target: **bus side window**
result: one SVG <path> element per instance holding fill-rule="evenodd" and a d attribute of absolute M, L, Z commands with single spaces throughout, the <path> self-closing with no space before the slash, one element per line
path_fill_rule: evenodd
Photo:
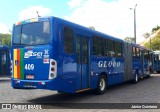
<path fill-rule="evenodd" d="M 105 56 L 109 56 L 109 48 L 108 44 L 109 42 L 106 38 L 104 41 L 104 54 Z"/>
<path fill-rule="evenodd" d="M 149 55 L 147 50 L 145 50 L 144 55 L 145 60 L 146 59 L 149 59 Z"/>
<path fill-rule="evenodd" d="M 109 55 L 110 57 L 114 57 L 115 55 L 115 42 L 111 41 L 113 40 L 108 40 L 109 42 L 108 41 L 109 51 Z"/>
<path fill-rule="evenodd" d="M 132 47 L 132 55 L 135 59 L 136 55 L 136 48 L 134 47 Z"/>
<path fill-rule="evenodd" d="M 77 59 L 77 63 L 81 63 L 81 54 L 80 51 L 81 53 L 80 49 L 80 45 L 81 37 L 78 35 L 76 35 L 76 49 Z"/>
<path fill-rule="evenodd" d="M 74 34 L 72 29 L 68 27 L 64 27 L 64 52 L 67 53 L 74 53 Z"/>
<path fill-rule="evenodd" d="M 157 61 L 159 60 L 159 58 L 158 54 L 155 54 L 154 60 Z"/>
<path fill-rule="evenodd" d="M 140 58 L 140 49 L 138 48 L 136 48 L 137 56 L 137 58 Z"/>
<path fill-rule="evenodd" d="M 93 36 L 92 40 L 93 54 L 97 56 L 103 56 L 104 52 L 103 51 L 103 39 L 102 38 L 97 36 Z"/>
<path fill-rule="evenodd" d="M 115 46 L 116 56 L 118 57 L 122 57 L 122 44 L 118 42 L 115 42 Z"/>

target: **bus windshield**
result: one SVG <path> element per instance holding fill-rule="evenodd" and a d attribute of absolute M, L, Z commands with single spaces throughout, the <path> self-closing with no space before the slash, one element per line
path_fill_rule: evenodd
<path fill-rule="evenodd" d="M 45 22 L 37 22 L 31 23 L 20 25 L 14 27 L 13 36 L 13 45 L 23 45 L 27 46 L 28 44 L 28 46 L 33 45 L 37 45 L 48 44 L 50 40 L 50 25 L 48 21 L 43 21 Z"/>

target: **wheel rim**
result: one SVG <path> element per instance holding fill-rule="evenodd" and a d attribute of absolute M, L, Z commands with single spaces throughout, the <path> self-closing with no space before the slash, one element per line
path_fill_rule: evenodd
<path fill-rule="evenodd" d="M 105 80 L 103 79 L 101 79 L 99 85 L 101 91 L 103 91 L 105 88 Z"/>
<path fill-rule="evenodd" d="M 136 73 L 136 83 L 138 81 L 138 77 Z"/>

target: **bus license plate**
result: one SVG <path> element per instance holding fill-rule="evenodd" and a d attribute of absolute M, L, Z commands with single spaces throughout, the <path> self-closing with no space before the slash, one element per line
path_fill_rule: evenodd
<path fill-rule="evenodd" d="M 24 82 L 24 87 L 29 88 L 35 88 L 37 87 L 33 84 L 35 83 L 29 82 Z"/>
<path fill-rule="evenodd" d="M 26 74 L 26 79 L 34 79 L 34 75 L 29 75 L 31 74 L 27 75 Z"/>

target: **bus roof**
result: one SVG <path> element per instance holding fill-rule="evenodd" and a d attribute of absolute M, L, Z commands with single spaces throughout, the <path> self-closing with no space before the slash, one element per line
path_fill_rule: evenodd
<path fill-rule="evenodd" d="M 107 36 L 107 39 L 115 40 L 116 41 L 123 42 L 124 40 L 118 38 L 104 33 L 94 30 L 91 29 L 83 26 L 76 23 L 71 22 L 57 17 L 53 17 L 53 15 L 51 18 L 55 19 L 61 22 L 62 23 L 77 29 L 85 30 L 84 31 L 93 34 L 91 35 L 99 36 L 103 38 L 106 38 Z"/>
<path fill-rule="evenodd" d="M 145 50 L 152 51 L 152 50 L 138 44 L 132 43 L 131 43 L 133 46 L 141 48 L 139 49 L 141 50 Z"/>
<path fill-rule="evenodd" d="M 99 36 L 103 38 L 109 39 L 112 40 L 119 42 L 124 42 L 129 43 L 127 42 L 126 41 L 116 37 L 109 35 L 105 33 L 103 33 L 99 31 L 93 30 L 83 26 L 76 23 L 75 23 L 65 20 L 64 19 L 52 16 L 47 16 L 49 17 L 45 17 L 33 18 L 29 19 L 15 23 L 14 25 L 26 24 L 27 23 L 41 21 L 45 21 L 49 19 L 52 19 L 63 24 L 67 25 L 76 29 L 79 29 L 83 30 L 88 33 L 91 33 L 92 35 Z M 139 45 L 140 44 L 130 43 L 132 45 L 136 47 L 138 47 L 143 50 L 143 49 L 150 50 L 144 47 Z"/>

